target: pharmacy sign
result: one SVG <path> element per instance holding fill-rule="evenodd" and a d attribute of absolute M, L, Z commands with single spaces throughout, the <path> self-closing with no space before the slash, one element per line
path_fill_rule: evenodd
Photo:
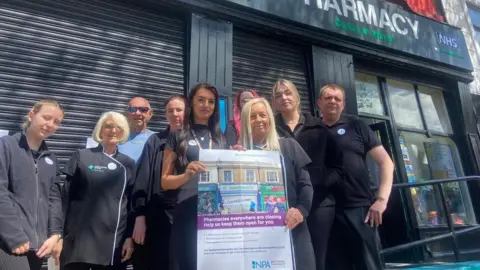
<path fill-rule="evenodd" d="M 279 17 L 317 28 L 321 31 L 327 31 L 361 40 L 407 53 L 419 57 L 426 58 L 468 70 L 473 70 L 463 34 L 459 29 L 404 10 L 395 4 L 379 0 L 227 0 L 247 7 Z"/>

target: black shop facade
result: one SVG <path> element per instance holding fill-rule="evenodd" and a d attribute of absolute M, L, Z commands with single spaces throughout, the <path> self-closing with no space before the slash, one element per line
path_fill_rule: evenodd
<path fill-rule="evenodd" d="M 346 116 L 363 119 L 375 131 L 396 164 L 394 183 L 414 183 L 435 179 L 456 178 L 479 173 L 480 157 L 480 143 L 468 84 L 472 81 L 472 65 L 461 29 L 406 11 L 394 4 L 379 0 L 149 0 L 135 1 L 94 0 L 83 1 L 67 0 L 62 1 L 12 1 L 0 4 L 0 20 L 3 26 L 0 60 L 0 113 L 5 121 L 0 124 L 0 129 L 15 132 L 33 101 L 48 95 L 64 102 L 68 115 L 61 129 L 49 145 L 65 164 L 74 149 L 85 147 L 86 141 L 100 113 L 106 110 L 122 110 L 130 97 L 140 95 L 150 99 L 155 113 L 150 128 L 158 131 L 166 126 L 163 103 L 171 94 L 186 94 L 189 88 L 198 81 L 207 81 L 217 86 L 222 97 L 221 106 L 223 125 L 232 117 L 232 97 L 241 88 L 253 88 L 268 98 L 274 81 L 283 78 L 293 81 L 300 93 L 303 110 L 318 115 L 315 105 L 318 90 L 327 83 L 337 83 L 346 89 Z M 480 213 L 479 184 L 461 182 L 445 184 L 443 188 L 452 215 L 445 217 L 438 192 L 430 186 L 396 190 L 392 194 L 380 234 L 383 249 L 447 232 L 447 218 L 459 229 L 475 226 Z M 441 241 L 384 256 L 386 262 L 448 261 L 454 259 L 450 241 Z M 478 235 L 472 234 L 458 238 L 462 259 L 478 256 Z M 378 169 L 373 161 L 369 160 L 372 188 L 378 184 Z"/>
<path fill-rule="evenodd" d="M 463 35 L 460 29 L 405 11 L 393 4 L 374 0 L 270 0 L 188 1 L 176 1 L 178 6 L 192 10 L 191 26 L 189 84 L 199 80 L 209 80 L 220 87 L 226 103 L 226 119 L 230 117 L 232 95 L 239 89 L 247 87 L 256 89 L 266 97 L 270 94 L 272 83 L 281 78 L 291 79 L 299 89 L 304 110 L 318 115 L 315 105 L 318 90 L 327 83 L 337 83 L 346 89 L 346 114 L 350 117 L 359 117 L 375 131 L 396 164 L 395 183 L 412 183 L 435 179 L 456 178 L 477 173 L 478 137 L 468 85 L 472 80 L 472 66 Z M 428 186 L 393 191 L 380 235 L 383 249 L 441 234 L 447 232 L 447 222 L 437 189 Z M 452 225 L 459 229 L 475 225 L 480 206 L 472 194 L 479 192 L 477 183 L 460 183 L 444 184 L 444 193 L 451 211 Z M 446 261 L 454 259 L 451 243 L 447 240 L 384 256 L 385 262 L 419 262 Z M 476 234 L 459 237 L 459 247 L 462 259 L 475 258 Z M 369 159 L 372 188 L 378 184 L 378 167 Z M 211 67 L 210 59 L 216 59 L 216 68 Z M 227 47 L 219 50 L 219 42 Z M 226 58 L 219 64 L 219 55 Z M 209 44 L 217 44 L 216 51 Z M 218 76 L 218 69 L 225 72 Z"/>

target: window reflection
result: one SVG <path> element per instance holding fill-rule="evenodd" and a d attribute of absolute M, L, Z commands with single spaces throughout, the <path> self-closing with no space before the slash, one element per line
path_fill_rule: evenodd
<path fill-rule="evenodd" d="M 422 107 L 423 112 L 428 129 L 434 131 L 445 133 L 452 133 L 452 130 L 442 91 L 441 89 L 437 89 L 423 86 L 418 86 L 420 100 Z"/>
<path fill-rule="evenodd" d="M 375 76 L 370 75 L 362 73 L 355 73 L 355 84 L 357 103 L 357 107 L 359 112 L 381 115 L 384 115 L 385 113 L 381 97 L 377 79 Z"/>
<path fill-rule="evenodd" d="M 412 84 L 389 79 L 387 79 L 388 90 L 390 98 L 392 108 L 392 112 L 394 117 L 397 124 L 402 126 L 407 127 L 419 129 L 424 129 L 419 109 L 414 90 L 414 86 Z"/>
<path fill-rule="evenodd" d="M 459 177 L 464 175 L 455 143 L 449 137 L 438 137 L 428 138 L 422 134 L 401 131 L 399 140 L 409 182 L 419 182 L 427 180 L 444 178 Z M 421 226 L 445 225 L 446 223 L 438 191 L 431 186 L 410 189 L 414 205 L 418 223 Z M 449 183 L 443 185 L 447 202 L 453 223 L 459 225 L 476 223 L 467 185 L 464 182 L 460 183 Z"/>

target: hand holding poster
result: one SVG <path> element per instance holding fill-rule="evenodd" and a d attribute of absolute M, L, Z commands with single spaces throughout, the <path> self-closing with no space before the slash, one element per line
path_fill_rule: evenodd
<path fill-rule="evenodd" d="M 198 192 L 198 235 L 197 270 L 239 270 L 268 268 L 289 270 L 294 269 L 290 232 L 285 226 L 285 215 L 288 208 L 280 156 L 278 152 L 261 151 L 200 150 L 200 159 L 207 168 L 207 172 L 200 174 Z"/>

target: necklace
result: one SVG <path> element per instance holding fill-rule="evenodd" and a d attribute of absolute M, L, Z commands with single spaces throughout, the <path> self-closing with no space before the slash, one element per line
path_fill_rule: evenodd
<path fill-rule="evenodd" d="M 202 149 L 201 145 L 198 140 L 194 130 L 192 128 L 191 132 L 193 136 L 195 141 L 200 149 Z M 212 149 L 212 145 L 213 143 L 211 133 L 209 132 L 208 134 L 210 139 L 209 144 L 209 149 Z M 200 137 L 200 138 L 203 142 L 204 138 L 204 137 Z"/>

